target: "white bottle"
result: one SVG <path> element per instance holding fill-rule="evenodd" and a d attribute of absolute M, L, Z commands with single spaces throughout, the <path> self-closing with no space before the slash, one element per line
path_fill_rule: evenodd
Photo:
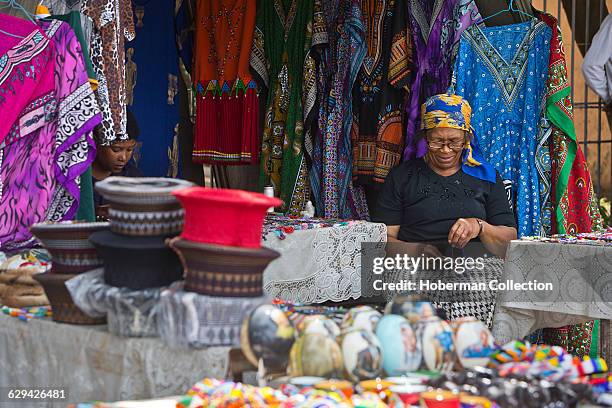
<path fill-rule="evenodd" d="M 315 209 L 311 201 L 308 201 L 306 204 L 305 209 L 302 213 L 303 218 L 313 218 L 315 215 Z"/>
<path fill-rule="evenodd" d="M 268 197 L 273 197 L 275 196 L 274 191 L 274 187 L 272 186 L 266 186 L 265 185 L 263 194 Z M 274 211 L 274 207 L 270 207 L 267 211 L 269 213 L 273 213 Z"/>

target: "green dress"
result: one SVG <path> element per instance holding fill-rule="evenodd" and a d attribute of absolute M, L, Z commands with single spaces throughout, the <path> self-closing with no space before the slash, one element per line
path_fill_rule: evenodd
<path fill-rule="evenodd" d="M 271 0 L 259 2 L 255 32 L 250 64 L 259 86 L 267 96 L 265 100 L 265 114 L 261 153 L 260 187 L 271 184 L 284 203 L 281 211 L 296 214 L 302 211 L 309 195 L 307 167 L 304 156 L 304 104 L 311 103 L 306 96 L 313 94 L 314 81 L 304 81 L 304 77 L 311 77 L 314 69 L 314 61 L 309 54 L 313 42 L 312 26 L 314 11 L 314 0 Z M 302 94 L 307 99 L 303 105 Z"/>

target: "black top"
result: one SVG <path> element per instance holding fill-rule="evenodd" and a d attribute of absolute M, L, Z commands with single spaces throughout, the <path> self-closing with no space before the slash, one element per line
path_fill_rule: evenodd
<path fill-rule="evenodd" d="M 400 225 L 398 239 L 406 242 L 446 241 L 451 228 L 458 218 L 480 218 L 492 225 L 502 225 L 517 228 L 514 215 L 510 208 L 502 181 L 498 173 L 495 185 L 466 174 L 461 170 L 451 176 L 445 177 L 434 172 L 422 159 L 405 162 L 393 168 L 387 177 L 379 198 L 374 220 L 389 225 Z"/>
<path fill-rule="evenodd" d="M 112 174 L 112 176 L 137 177 L 142 177 L 142 173 L 135 165 L 128 161 L 128 163 L 121 172 L 116 174 Z M 95 185 L 99 180 L 93 177 L 92 176 L 92 181 L 94 188 L 94 206 L 98 207 L 107 203 L 102 196 L 95 190 Z"/>

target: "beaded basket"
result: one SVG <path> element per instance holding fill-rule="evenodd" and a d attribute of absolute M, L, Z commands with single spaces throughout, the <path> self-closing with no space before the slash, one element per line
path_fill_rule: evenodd
<path fill-rule="evenodd" d="M 110 229 L 117 234 L 132 236 L 165 236 L 176 235 L 181 232 L 183 226 L 184 212 L 179 202 L 171 193 L 177 190 L 193 186 L 191 182 L 183 180 L 167 178 L 143 178 L 121 177 L 110 177 L 97 183 L 95 188 L 110 204 L 109 213 Z"/>
<path fill-rule="evenodd" d="M 35 274 L 33 278 L 40 283 L 44 290 L 52 308 L 52 316 L 53 320 L 58 322 L 85 325 L 89 325 L 106 324 L 106 318 L 93 318 L 86 315 L 75 305 L 69 292 L 65 285 L 66 281 L 74 277 L 74 275 L 69 274 L 49 273 Z"/>
<path fill-rule="evenodd" d="M 212 296 L 239 297 L 258 297 L 263 295 L 263 272 L 269 263 L 280 256 L 279 252 L 266 248 L 241 248 L 199 243 L 177 237 L 167 241 L 168 245 L 178 253 L 185 270 L 185 290 Z"/>
<path fill-rule="evenodd" d="M 49 252 L 52 258 L 52 273 L 69 274 L 76 274 L 85 272 L 96 268 L 102 265 L 103 261 L 98 256 L 96 249 L 89 241 L 89 237 L 92 233 L 109 229 L 109 223 L 103 222 L 69 222 L 47 223 L 40 223 L 33 225 L 30 229 L 32 233 L 43 245 Z"/>

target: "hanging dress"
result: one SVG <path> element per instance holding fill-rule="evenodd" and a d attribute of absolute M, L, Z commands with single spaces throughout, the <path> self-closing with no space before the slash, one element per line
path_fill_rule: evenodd
<path fill-rule="evenodd" d="M 310 87 L 314 86 L 313 82 L 305 82 L 304 78 L 310 76 L 309 72 L 315 68 L 309 52 L 312 46 L 313 0 L 271 0 L 258 3 L 257 19 L 250 64 L 258 83 L 268 95 L 265 104 L 265 115 L 261 151 L 260 187 L 271 184 L 284 203 L 281 210 L 293 214 L 298 214 L 303 210 L 309 195 L 308 174 L 304 153 L 304 117 L 303 96 L 312 94 Z"/>
<path fill-rule="evenodd" d="M 82 50 L 82 58 L 85 65 L 90 84 L 94 92 L 97 88 L 98 84 L 89 53 L 89 42 L 83 31 L 83 26 L 91 21 L 90 19 L 79 12 L 74 10 L 63 14 L 52 15 L 51 19 L 63 21 L 67 23 L 74 32 Z M 93 199 L 93 194 L 92 171 L 90 165 L 87 170 L 81 175 L 78 183 L 80 187 L 80 191 L 79 206 L 74 218 L 77 220 L 95 222 L 95 211 Z"/>
<path fill-rule="evenodd" d="M 255 23 L 256 2 L 248 0 L 213 0 L 197 2 L 196 21 L 196 47 L 193 79 L 197 94 L 196 103 L 197 108 L 193 155 L 193 161 L 198 163 L 219 164 L 244 164 L 257 163 L 259 156 L 259 104 L 256 85 L 249 71 L 249 59 Z"/>
<path fill-rule="evenodd" d="M 552 164 L 552 201 L 557 204 L 553 211 L 552 233 L 566 233 L 574 235 L 578 233 L 601 229 L 603 225 L 592 183 L 590 172 L 582 151 L 576 140 L 576 134 L 573 122 L 573 107 L 571 99 L 571 90 L 568 79 L 563 42 L 557 19 L 548 14 L 539 12 L 536 15 L 552 29 L 552 37 L 550 49 L 549 72 L 546 100 L 546 112 L 551 125 L 550 153 Z"/>
<path fill-rule="evenodd" d="M 382 186 L 390 169 L 400 162 L 404 146 L 404 132 L 403 111 L 411 74 L 411 43 L 408 38 L 407 9 L 405 0 L 361 0 L 361 9 L 365 27 L 366 41 L 366 55 L 354 86 L 353 103 L 352 143 L 353 155 L 353 178 L 356 184 Z"/>
<path fill-rule="evenodd" d="M 57 110 L 54 116 L 54 127 L 48 127 L 55 137 L 54 172 L 58 184 L 51 204 L 47 212 L 46 219 L 50 221 L 60 221 L 73 219 L 79 207 L 81 177 L 90 167 L 96 156 L 96 147 L 92 134 L 94 127 L 101 123 L 101 114 L 90 82 L 79 39 L 67 23 L 56 20 L 39 22 L 47 36 L 52 39 L 56 47 L 57 56 L 54 66 L 54 72 Z"/>
<path fill-rule="evenodd" d="M 2 187 L 0 201 L 0 249 L 9 251 L 23 249 L 34 245 L 35 241 L 29 231 L 30 225 L 43 221 L 60 221 L 72 219 L 78 209 L 80 192 L 79 179 L 95 158 L 95 146 L 91 134 L 92 130 L 101 120 L 98 108 L 81 55 L 80 45 L 74 33 L 67 24 L 56 20 L 39 22 L 44 33 L 23 20 L 1 17 L 0 28 L 13 33 L 26 36 L 21 45 L 6 52 L 0 63 L 0 94 L 6 97 L 0 99 L 1 124 L 12 126 L 2 141 L 0 175 Z"/>
<path fill-rule="evenodd" d="M 127 97 L 125 55 L 125 42 L 133 40 L 135 35 L 131 0 L 84 0 L 82 6 L 82 12 L 93 20 L 94 25 L 92 30 L 90 52 L 93 66 L 98 83 L 97 93 L 98 101 L 103 117 L 102 125 L 98 132 L 98 141 L 103 145 L 109 145 L 116 141 L 128 139 L 127 130 L 127 113 L 126 109 Z"/>
<path fill-rule="evenodd" d="M 421 106 L 429 97 L 446 92 L 451 81 L 452 69 L 461 35 L 465 29 L 481 19 L 476 4 L 474 0 L 408 0 L 408 13 L 413 45 L 413 62 L 414 66 L 413 79 L 410 87 L 411 91 L 406 109 L 406 143 L 404 151 L 404 160 L 408 160 L 422 157 L 426 153 L 427 147 L 424 139 L 416 140 L 416 136 L 420 128 L 420 118 Z"/>
<path fill-rule="evenodd" d="M 515 204 L 519 237 L 540 234 L 541 228 L 540 184 L 536 160 L 536 150 L 539 132 L 539 124 L 542 117 L 548 72 L 548 66 L 551 31 L 547 25 L 535 19 L 527 22 L 498 27 L 479 28 L 475 24 L 463 32 L 453 75 L 452 90 L 469 101 L 473 109 L 472 125 L 485 159 L 494 166 L 506 183 L 511 187 L 512 199 Z"/>
<path fill-rule="evenodd" d="M 352 156 L 350 134 L 352 118 L 352 88 L 364 58 L 366 49 L 364 27 L 361 15 L 359 0 L 340 0 L 335 7 L 330 7 L 323 13 L 328 41 L 325 50 L 319 57 L 321 74 L 325 79 L 321 85 L 318 129 L 315 133 L 313 160 L 310 176 L 313 200 L 321 216 L 328 218 L 366 218 L 368 214 L 363 188 L 353 186 L 352 177 Z M 323 4 L 328 6 L 330 1 Z"/>
<path fill-rule="evenodd" d="M 52 119 L 50 113 L 56 109 L 54 79 L 53 80 L 56 51 L 55 46 L 42 31 L 31 23 L 15 17 L 0 15 L 0 29 L 25 38 L 19 39 L 0 33 L 0 251 L 16 250 L 33 244 L 34 240 L 28 228 L 36 222 L 44 221 L 47 209 L 52 199 L 56 184 L 53 165 L 54 141 L 53 134 L 42 130 Z"/>
<path fill-rule="evenodd" d="M 551 233 L 566 233 L 574 235 L 581 232 L 588 232 L 602 228 L 602 221 L 593 189 L 590 173 L 580 146 L 576 141 L 576 134 L 573 122 L 573 107 L 571 99 L 571 90 L 568 79 L 563 42 L 557 19 L 549 14 L 536 12 L 537 17 L 548 25 L 552 30 L 546 100 L 546 114 L 549 124 L 547 130 L 549 134 L 549 155 L 551 163 L 551 190 L 550 195 Z M 587 355 L 595 359 L 598 355 L 598 320 L 584 323 L 556 328 L 547 328 L 539 331 L 533 340 L 548 344 L 561 346 L 573 355 L 581 357 Z"/>

